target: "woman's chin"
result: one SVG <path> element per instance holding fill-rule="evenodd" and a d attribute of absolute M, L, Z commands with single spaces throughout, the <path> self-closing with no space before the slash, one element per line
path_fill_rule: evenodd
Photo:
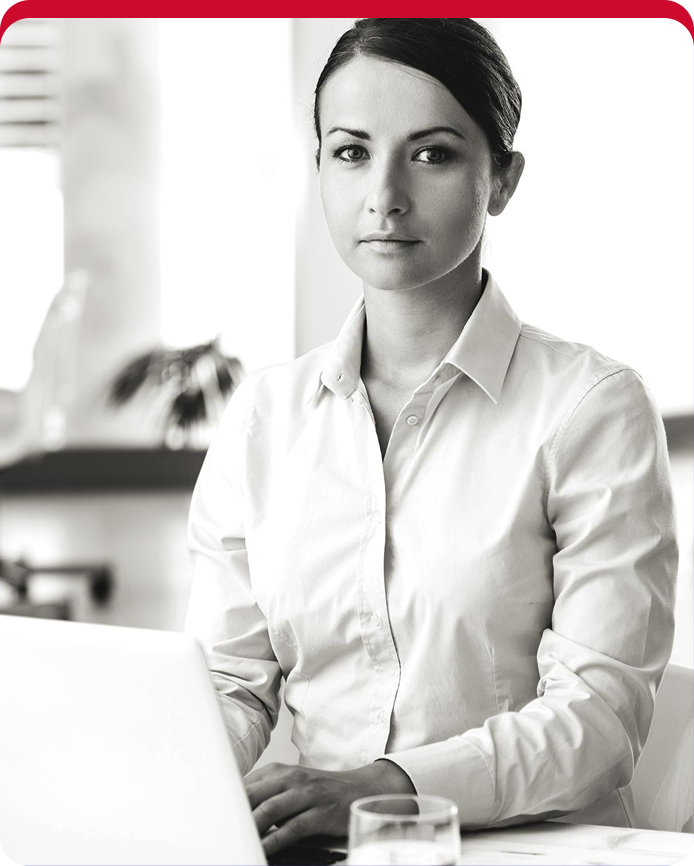
<path fill-rule="evenodd" d="M 374 289 L 384 291 L 392 291 L 413 289 L 419 287 L 436 279 L 437 274 L 433 275 L 422 273 L 411 268 L 401 267 L 391 265 L 387 267 L 382 266 L 377 268 L 350 268 L 362 281 L 366 285 Z"/>

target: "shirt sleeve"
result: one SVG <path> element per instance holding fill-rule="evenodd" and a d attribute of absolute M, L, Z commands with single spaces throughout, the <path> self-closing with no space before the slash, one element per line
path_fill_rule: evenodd
<path fill-rule="evenodd" d="M 537 697 L 519 711 L 495 715 L 480 726 L 448 740 L 385 756 L 406 770 L 419 794 L 439 794 L 457 801 L 462 827 L 500 826 L 561 816 L 581 810 L 629 782 L 650 728 L 656 691 L 671 651 L 674 627 L 674 598 L 678 557 L 668 455 L 663 424 L 652 397 L 634 370 L 624 369 L 605 375 L 587 388 L 551 439 L 546 460 L 546 515 L 557 539 L 553 566 L 554 604 L 551 627 L 542 633 L 537 656 L 539 675 Z"/>
<path fill-rule="evenodd" d="M 188 524 L 188 543 L 193 565 L 192 586 L 184 629 L 202 645 L 241 774 L 249 772 L 267 745 L 279 714 L 281 670 L 270 643 L 266 619 L 253 598 L 245 539 L 243 485 L 246 443 L 252 412 L 252 376 L 239 385 L 226 409 L 205 459 L 193 493 Z"/>

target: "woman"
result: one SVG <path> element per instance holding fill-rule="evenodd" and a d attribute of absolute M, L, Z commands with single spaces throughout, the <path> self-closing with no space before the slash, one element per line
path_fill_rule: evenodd
<path fill-rule="evenodd" d="M 339 40 L 317 84 L 315 112 L 321 197 L 331 237 L 342 259 L 363 282 L 364 293 L 335 341 L 297 360 L 249 375 L 233 397 L 202 469 L 192 503 L 189 541 L 196 565 L 187 628 L 204 645 L 240 768 L 248 773 L 266 745 L 279 711 L 279 686 L 283 677 L 302 766 L 271 765 L 246 776 L 247 789 L 267 853 L 312 832 L 345 834 L 349 803 L 362 795 L 397 792 L 444 795 L 457 801 L 463 827 L 497 826 L 560 816 L 579 822 L 630 825 L 628 784 L 649 729 L 654 693 L 670 653 L 677 557 L 666 445 L 660 415 L 637 373 L 593 350 L 521 323 L 480 261 L 486 216 L 502 214 L 522 175 L 523 157 L 512 149 L 522 98 L 505 58 L 489 33 L 470 19 L 363 19 Z"/>

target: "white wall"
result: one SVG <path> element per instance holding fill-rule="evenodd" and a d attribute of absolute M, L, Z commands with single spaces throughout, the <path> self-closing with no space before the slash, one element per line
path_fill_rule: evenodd
<path fill-rule="evenodd" d="M 294 223 L 298 181 L 291 100 L 291 20 L 287 18 L 240 18 L 180 19 L 159 19 L 162 157 L 161 234 L 161 335 L 165 343 L 183 347 L 221 336 L 223 349 L 240 358 L 247 370 L 292 359 L 294 352 Z"/>
<path fill-rule="evenodd" d="M 323 217 L 318 188 L 315 154 L 317 143 L 313 129 L 313 94 L 318 76 L 339 36 L 353 25 L 354 18 L 294 18 L 293 23 L 293 99 L 296 134 L 301 146 L 299 169 L 301 180 L 301 191 L 297 209 L 295 290 L 296 294 L 296 356 L 301 355 L 313 348 L 331 340 L 336 336 L 350 308 L 361 291 L 361 283 L 342 262 L 332 246 Z"/>
<path fill-rule="evenodd" d="M 490 221 L 491 267 L 522 318 L 559 335 L 593 345 L 602 352 L 632 365 L 643 375 L 665 414 L 692 412 L 694 399 L 692 339 L 692 237 L 692 116 L 692 38 L 680 24 L 668 19 L 516 19 L 497 19 L 499 39 L 523 91 L 524 105 L 516 145 L 526 156 L 526 169 L 517 193 L 504 215 Z"/>

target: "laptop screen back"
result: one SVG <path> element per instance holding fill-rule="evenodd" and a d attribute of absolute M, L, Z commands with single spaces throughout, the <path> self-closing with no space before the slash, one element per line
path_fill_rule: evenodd
<path fill-rule="evenodd" d="M 7 855 L 20 864 L 173 864 L 262 864 L 266 863 L 201 650 L 189 636 L 177 633 L 0 616 L 0 841 Z"/>

